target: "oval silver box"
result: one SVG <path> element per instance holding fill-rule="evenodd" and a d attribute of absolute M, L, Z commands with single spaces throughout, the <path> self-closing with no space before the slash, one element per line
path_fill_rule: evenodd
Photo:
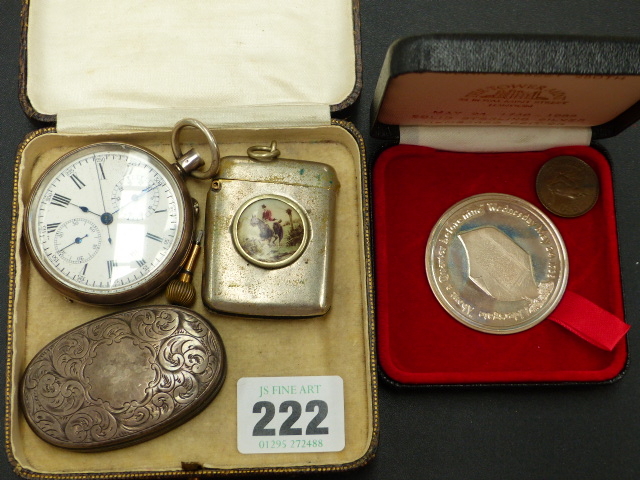
<path fill-rule="evenodd" d="M 20 390 L 22 410 L 29 425 L 39 437 L 56 446 L 82 451 L 115 449 L 144 441 L 157 436 L 183 423 L 204 409 L 214 398 L 223 384 L 226 372 L 226 359 L 223 343 L 218 333 L 202 316 L 188 309 L 172 306 L 146 306 L 107 315 L 88 322 L 58 337 L 41 350 L 25 369 Z"/>

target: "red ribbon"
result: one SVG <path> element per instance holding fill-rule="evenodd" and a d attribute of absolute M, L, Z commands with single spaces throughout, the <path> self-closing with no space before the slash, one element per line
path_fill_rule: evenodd
<path fill-rule="evenodd" d="M 549 315 L 549 319 L 567 329 L 598 348 L 611 351 L 627 333 L 630 327 L 624 321 L 585 298 L 575 293 L 566 291 L 555 310 Z"/>

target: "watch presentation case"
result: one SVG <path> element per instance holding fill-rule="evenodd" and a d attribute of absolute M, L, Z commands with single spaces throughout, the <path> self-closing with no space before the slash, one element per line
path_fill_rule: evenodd
<path fill-rule="evenodd" d="M 18 475 L 34 478 L 191 478 L 256 473 L 283 473 L 348 470 L 365 464 L 374 456 L 378 438 L 377 385 L 374 339 L 372 265 L 370 250 L 368 187 L 363 138 L 352 124 L 332 117 L 355 101 L 361 90 L 361 70 L 358 1 L 333 0 L 329 6 L 287 1 L 271 2 L 266 13 L 263 2 L 193 2 L 161 0 L 150 7 L 122 2 L 90 3 L 74 0 L 53 3 L 27 2 L 23 4 L 20 100 L 28 117 L 50 125 L 28 135 L 16 153 L 9 291 L 5 435 L 8 457 Z M 18 406 L 18 386 L 27 363 L 48 342 L 83 323 L 112 312 L 143 305 L 167 303 L 163 292 L 132 304 L 106 308 L 68 302 L 39 276 L 29 259 L 21 237 L 25 206 L 34 183 L 48 165 L 70 150 L 96 142 L 116 141 L 138 145 L 173 163 L 170 140 L 173 124 L 184 118 L 195 118 L 206 124 L 215 135 L 222 156 L 246 154 L 248 147 L 276 142 L 283 157 L 327 163 L 335 169 L 341 185 L 336 201 L 333 302 L 327 314 L 311 318 L 293 319 L 222 315 L 205 309 L 199 295 L 193 308 L 216 327 L 226 347 L 228 367 L 226 380 L 215 400 L 192 420 L 156 438 L 134 446 L 102 453 L 79 453 L 48 445 L 30 430 Z M 236 384 L 241 377 L 340 376 L 344 383 L 346 447 L 340 452 L 269 454 L 240 454 L 236 444 Z M 206 196 L 212 182 L 187 178 L 188 191 L 201 204 L 197 228 L 204 228 Z M 182 141 L 197 148 L 208 163 L 207 142 L 196 130 L 188 129 L 181 134 Z M 204 249 L 198 262 L 193 283 L 200 294 Z"/>
<path fill-rule="evenodd" d="M 591 309 L 576 311 L 562 302 L 569 296 L 584 299 L 613 316 L 624 331 L 624 313 L 618 249 L 611 161 L 630 161 L 626 159 L 609 159 L 605 151 L 592 141 L 617 134 L 640 117 L 640 46 L 637 42 L 611 39 L 531 36 L 426 35 L 399 39 L 388 50 L 373 100 L 371 120 L 372 135 L 398 143 L 382 151 L 375 160 L 372 177 L 376 278 L 376 322 L 378 357 L 384 379 L 398 386 L 607 383 L 620 378 L 626 369 L 628 353 L 624 336 L 609 350 L 596 346 L 550 319 L 562 309 L 563 320 L 595 326 L 605 337 L 611 333 Z M 488 334 L 466 327 L 444 311 L 429 287 L 425 270 L 425 248 L 433 226 L 448 208 L 467 197 L 483 193 L 502 193 L 517 196 L 541 208 L 558 228 L 567 247 L 569 268 L 567 293 L 554 312 L 539 324 L 523 332 L 507 335 Z M 600 181 L 600 196 L 592 210 L 578 218 L 563 218 L 546 211 L 536 196 L 535 183 L 538 170 L 547 160 L 560 155 L 578 156 L 595 169 Z"/>

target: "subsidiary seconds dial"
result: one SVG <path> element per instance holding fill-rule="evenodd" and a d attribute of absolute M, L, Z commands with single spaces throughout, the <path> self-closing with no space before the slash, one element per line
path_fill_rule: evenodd
<path fill-rule="evenodd" d="M 54 247 L 57 257 L 70 264 L 87 264 L 100 251 L 101 243 L 101 236 L 99 227 L 91 221 L 85 218 L 73 218 L 61 224 L 54 223 L 47 225 L 47 230 L 54 232 Z"/>
<path fill-rule="evenodd" d="M 194 211 L 192 202 L 177 168 L 148 151 L 136 146 L 118 143 L 101 143 L 87 146 L 71 152 L 56 161 L 37 182 L 27 208 L 25 227 L 26 244 L 36 267 L 46 280 L 68 297 L 79 301 L 106 305 L 131 302 L 157 290 L 178 271 L 188 251 L 194 227 Z"/>

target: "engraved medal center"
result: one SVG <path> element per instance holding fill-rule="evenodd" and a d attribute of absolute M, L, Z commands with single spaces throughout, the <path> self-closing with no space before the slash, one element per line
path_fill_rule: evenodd
<path fill-rule="evenodd" d="M 466 251 L 469 268 L 469 276 L 472 282 L 488 295 L 500 301 L 517 301 L 526 298 L 534 298 L 538 296 L 538 288 L 534 280 L 532 263 L 529 255 L 506 235 L 494 227 L 485 227 L 460 234 L 459 237 Z"/>

